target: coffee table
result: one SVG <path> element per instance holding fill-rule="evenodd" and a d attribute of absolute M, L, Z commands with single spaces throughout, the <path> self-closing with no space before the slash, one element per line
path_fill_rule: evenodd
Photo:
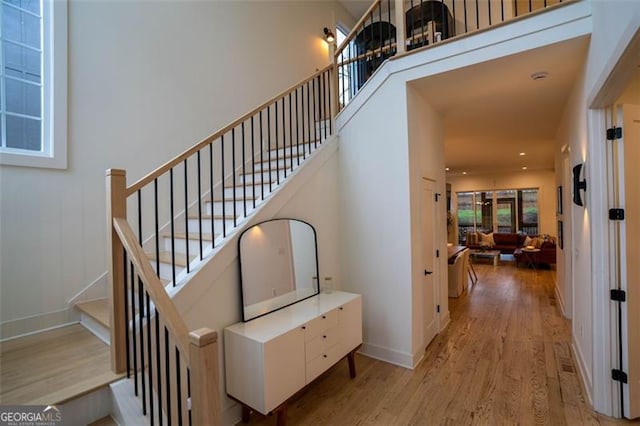
<path fill-rule="evenodd" d="M 474 259 L 493 259 L 493 266 L 498 266 L 501 252 L 498 250 L 486 250 L 484 251 L 475 249 L 477 250 L 471 250 L 470 257 Z"/>

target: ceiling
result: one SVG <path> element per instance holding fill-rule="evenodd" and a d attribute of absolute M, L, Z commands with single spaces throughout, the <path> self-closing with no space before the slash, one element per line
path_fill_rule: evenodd
<path fill-rule="evenodd" d="M 354 19 L 354 23 L 361 18 L 374 1 L 370 0 L 338 0 L 342 5 L 350 14 Z"/>
<path fill-rule="evenodd" d="M 448 175 L 493 173 L 519 170 L 554 169 L 555 138 L 568 97 L 584 62 L 589 42 L 588 37 L 583 37 L 437 75 L 411 82 L 444 118 L 446 166 L 450 168 Z M 549 73 L 546 79 L 533 80 L 531 74 L 542 71 Z"/>

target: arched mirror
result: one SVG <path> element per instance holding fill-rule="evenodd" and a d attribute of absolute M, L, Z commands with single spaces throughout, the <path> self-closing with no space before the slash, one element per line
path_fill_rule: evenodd
<path fill-rule="evenodd" d="M 241 235 L 239 241 L 239 252 L 243 313 L 243 321 L 248 321 L 315 295 L 319 294 L 318 275 L 317 246 L 315 229 L 308 223 L 292 219 L 275 219 L 258 224 L 247 229 Z"/>

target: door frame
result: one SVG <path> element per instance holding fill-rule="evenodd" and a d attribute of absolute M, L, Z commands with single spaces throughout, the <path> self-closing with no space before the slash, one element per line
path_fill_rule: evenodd
<path fill-rule="evenodd" d="M 441 193 L 438 201 L 432 200 L 433 229 L 432 235 L 433 241 L 433 272 L 432 276 L 434 291 L 434 310 L 440 303 L 440 285 L 441 281 L 440 264 L 439 259 L 436 255 L 435 250 L 442 251 L 438 244 L 440 232 L 439 226 L 442 222 L 439 204 L 442 198 L 443 198 Z M 425 185 L 430 182 L 434 198 L 437 193 L 437 181 L 426 177 L 421 177 L 420 182 L 420 233 L 421 261 L 424 261 L 423 226 L 422 222 L 425 191 Z M 426 343 L 425 335 L 426 331 L 424 327 L 425 324 L 424 319 L 426 310 L 424 293 L 425 289 L 424 277 L 421 278 L 421 298 L 422 314 L 420 319 L 422 323 L 422 346 L 424 350 L 432 340 Z M 439 333 L 442 328 L 441 320 L 442 316 L 442 305 L 440 311 L 435 313 L 435 325 L 436 331 L 434 337 Z M 421 267 L 424 269 L 424 262 Z"/>

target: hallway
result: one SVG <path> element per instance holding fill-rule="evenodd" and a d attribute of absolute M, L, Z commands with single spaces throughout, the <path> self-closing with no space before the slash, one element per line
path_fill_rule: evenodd
<path fill-rule="evenodd" d="M 346 362 L 342 361 L 290 402 L 287 416 L 289 424 L 356 425 L 426 425 L 449 424 L 461 425 L 538 424 L 561 425 L 606 424 L 629 424 L 608 419 L 593 413 L 583 394 L 570 347 L 570 322 L 560 315 L 553 290 L 555 270 L 536 271 L 514 267 L 512 262 L 503 261 L 501 266 L 475 265 L 480 280 L 473 288 L 458 299 L 450 299 L 451 322 L 444 332 L 438 335 L 426 351 L 425 360 L 413 371 L 362 356 L 357 357 L 358 377 L 350 381 Z M 275 418 L 252 414 L 252 424 L 274 424 Z"/>

